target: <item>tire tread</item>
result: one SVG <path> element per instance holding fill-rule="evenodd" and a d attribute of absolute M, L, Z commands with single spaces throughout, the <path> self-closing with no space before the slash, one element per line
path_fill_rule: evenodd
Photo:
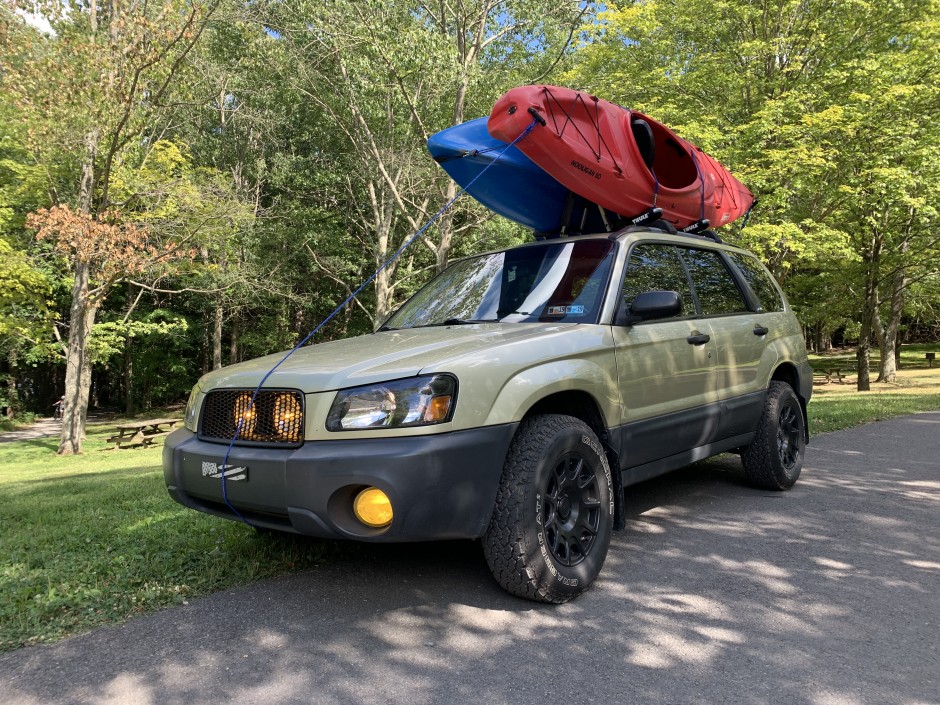
<path fill-rule="evenodd" d="M 527 560 L 524 532 L 524 507 L 526 487 L 532 483 L 536 465 L 531 459 L 541 457 L 558 432 L 576 427 L 583 434 L 597 438 L 589 426 L 575 416 L 553 415 L 534 416 L 523 420 L 510 446 L 500 483 L 490 524 L 483 538 L 484 555 L 495 579 L 506 591 L 514 595 L 539 602 L 559 604 L 569 601 L 589 588 L 590 583 L 577 590 L 561 592 L 546 585 Z"/>
<path fill-rule="evenodd" d="M 790 477 L 780 462 L 776 443 L 776 422 L 780 406 L 784 398 L 795 394 L 789 384 L 779 381 L 772 381 L 769 386 L 763 411 L 755 437 L 742 454 L 742 462 L 746 477 L 750 483 L 758 488 L 779 491 L 790 489 L 799 477 L 802 462 L 801 457 L 793 478 Z"/>

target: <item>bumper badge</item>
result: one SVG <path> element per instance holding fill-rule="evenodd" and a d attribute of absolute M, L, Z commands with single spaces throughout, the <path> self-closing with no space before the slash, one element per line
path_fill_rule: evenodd
<path fill-rule="evenodd" d="M 226 481 L 248 481 L 248 466 L 238 466 L 230 465 L 222 466 L 213 462 L 203 461 L 201 466 L 202 468 L 202 476 L 217 479 L 221 479 L 223 475 L 223 470 Z"/>

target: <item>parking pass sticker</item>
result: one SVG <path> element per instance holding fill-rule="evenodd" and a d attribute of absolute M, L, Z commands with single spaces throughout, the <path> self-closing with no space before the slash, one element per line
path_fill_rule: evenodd
<path fill-rule="evenodd" d="M 579 315 L 584 315 L 585 310 L 583 305 L 568 305 L 566 306 L 549 306 L 547 310 L 547 315 L 552 316 Z"/>

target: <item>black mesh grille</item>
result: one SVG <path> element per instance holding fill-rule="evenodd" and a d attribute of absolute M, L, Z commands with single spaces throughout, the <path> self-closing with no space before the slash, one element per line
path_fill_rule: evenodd
<path fill-rule="evenodd" d="M 204 439 L 230 441 L 235 434 L 239 421 L 244 420 L 237 442 L 259 443 L 283 445 L 300 445 L 303 441 L 303 394 L 294 390 L 262 390 L 258 394 L 252 407 L 251 400 L 254 390 L 215 390 L 207 394 L 202 410 L 199 436 Z"/>

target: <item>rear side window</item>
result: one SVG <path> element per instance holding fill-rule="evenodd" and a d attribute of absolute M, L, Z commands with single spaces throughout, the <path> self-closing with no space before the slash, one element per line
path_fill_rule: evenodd
<path fill-rule="evenodd" d="M 696 316 L 695 304 L 688 278 L 676 247 L 662 244 L 639 244 L 632 249 L 628 263 L 623 290 L 624 305 L 627 311 L 638 294 L 650 291 L 676 291 L 680 296 L 682 303 L 682 316 Z"/>
<path fill-rule="evenodd" d="M 731 273 L 718 253 L 714 251 L 686 248 L 682 255 L 685 261 L 699 300 L 703 317 L 731 314 L 748 311 L 748 306 Z"/>
<path fill-rule="evenodd" d="M 783 300 L 769 273 L 756 258 L 752 256 L 729 252 L 727 254 L 740 271 L 750 288 L 757 297 L 761 312 L 776 312 L 784 310 Z"/>

